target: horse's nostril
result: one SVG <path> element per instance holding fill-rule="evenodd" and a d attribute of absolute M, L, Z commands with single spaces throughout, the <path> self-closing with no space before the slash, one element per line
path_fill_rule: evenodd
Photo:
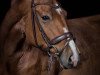
<path fill-rule="evenodd" d="M 71 56 L 68 61 L 68 68 L 73 68 L 73 63 L 71 59 Z"/>
<path fill-rule="evenodd" d="M 69 61 L 70 64 L 72 61 L 70 56 Z"/>

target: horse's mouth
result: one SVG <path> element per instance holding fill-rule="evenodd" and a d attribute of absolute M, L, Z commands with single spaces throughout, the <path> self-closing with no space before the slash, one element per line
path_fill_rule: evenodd
<path fill-rule="evenodd" d="M 62 68 L 67 69 L 75 68 L 79 63 L 80 59 L 79 58 L 75 58 L 75 54 L 74 56 L 71 50 L 69 50 L 66 54 L 64 53 L 65 49 L 60 56 L 60 64 Z"/>

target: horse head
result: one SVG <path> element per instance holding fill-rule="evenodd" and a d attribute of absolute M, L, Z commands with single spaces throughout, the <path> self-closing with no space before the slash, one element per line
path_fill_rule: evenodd
<path fill-rule="evenodd" d="M 46 51 L 48 54 L 52 54 L 51 53 L 58 56 L 59 58 L 59 60 L 63 68 L 69 68 L 76 67 L 79 61 L 79 52 L 77 47 L 74 41 L 74 38 L 71 32 L 69 32 L 66 21 L 66 18 L 67 14 L 60 6 L 57 2 L 58 1 L 53 0 L 49 1 L 51 0 L 40 1 L 36 0 L 37 1 L 33 0 L 32 5 L 32 19 L 33 23 L 32 21 L 33 28 L 34 42 L 34 46 L 35 46 L 41 49 Z"/>

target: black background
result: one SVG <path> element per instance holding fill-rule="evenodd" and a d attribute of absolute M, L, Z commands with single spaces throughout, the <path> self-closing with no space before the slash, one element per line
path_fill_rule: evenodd
<path fill-rule="evenodd" d="M 62 7 L 66 10 L 67 10 L 68 14 L 68 18 L 76 18 L 80 17 L 89 16 L 93 15 L 100 14 L 100 4 L 99 0 L 59 0 L 59 2 L 60 2 Z M 4 17 L 4 16 L 9 9 L 10 7 L 11 0 L 0 0 L 0 22 L 2 22 L 2 21 Z"/>
<path fill-rule="evenodd" d="M 0 23 L 1 23 L 7 11 L 9 10 L 10 6 L 11 0 L 0 0 Z"/>
<path fill-rule="evenodd" d="M 100 14 L 100 0 L 59 0 L 62 6 L 66 11 L 67 9 L 68 14 L 68 18 L 75 18 L 80 17 L 89 16 L 93 15 Z"/>

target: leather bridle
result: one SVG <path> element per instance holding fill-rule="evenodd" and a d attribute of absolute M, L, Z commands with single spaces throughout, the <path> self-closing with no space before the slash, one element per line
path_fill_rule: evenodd
<path fill-rule="evenodd" d="M 42 26 L 40 23 L 38 16 L 36 12 L 36 6 L 41 5 L 50 5 L 50 7 L 51 5 L 47 3 L 43 4 L 36 4 L 35 5 L 34 0 L 32 0 L 32 7 L 31 5 L 32 9 L 32 20 L 33 34 L 35 43 L 35 47 L 36 47 L 48 53 L 48 54 L 50 58 L 50 62 L 53 62 L 52 61 L 52 56 L 53 58 L 51 51 L 50 53 L 50 49 L 54 48 L 57 52 L 54 54 L 52 54 L 58 58 L 59 58 L 59 57 L 62 53 L 65 48 L 68 44 L 71 39 L 75 39 L 74 38 L 71 32 L 67 32 L 59 36 L 58 36 L 51 40 L 49 39 Z M 39 30 L 41 33 L 41 35 L 47 46 L 47 47 L 43 49 L 41 45 L 38 44 L 37 37 L 36 26 L 40 29 Z M 62 41 L 64 40 L 68 41 L 66 42 L 64 48 L 62 48 L 63 50 L 62 51 L 58 51 L 58 49 L 54 46 L 57 44 L 61 42 Z M 52 6 L 54 9 L 58 9 L 60 7 L 56 5 L 54 6 Z M 35 19 L 36 21 L 37 25 L 36 23 L 35 25 Z M 50 65 L 51 63 L 48 64 Z M 50 66 L 49 67 L 50 69 Z"/>
<path fill-rule="evenodd" d="M 48 3 L 44 3 L 44 4 L 36 4 L 34 3 L 34 0 L 32 0 L 32 27 L 33 27 L 33 35 L 34 35 L 35 44 L 36 44 L 35 47 L 39 48 L 45 51 L 48 53 L 48 55 L 50 55 L 50 50 L 52 48 L 56 49 L 57 52 L 55 54 L 60 55 L 61 53 L 60 51 L 58 51 L 58 49 L 55 47 L 55 45 L 62 41 L 65 40 L 67 41 L 64 47 L 66 47 L 68 43 L 71 39 L 73 39 L 73 36 L 71 32 L 68 32 L 56 37 L 54 39 L 50 40 L 46 34 L 40 22 L 39 21 L 38 15 L 36 11 L 36 6 L 38 6 L 38 5 L 50 5 L 51 7 L 52 5 L 49 4 Z M 38 25 L 39 31 L 41 32 L 41 34 L 44 41 L 45 41 L 46 44 L 47 44 L 47 47 L 44 49 L 38 43 L 38 41 L 37 41 L 36 25 L 34 21 L 36 20 L 37 23 L 39 23 L 37 24 Z M 53 6 L 54 9 L 58 9 L 60 7 L 55 5 L 55 6 Z M 34 20 L 34 19 L 36 19 Z M 64 48 L 63 49 L 64 49 Z M 63 51 L 63 50 L 62 51 Z"/>

